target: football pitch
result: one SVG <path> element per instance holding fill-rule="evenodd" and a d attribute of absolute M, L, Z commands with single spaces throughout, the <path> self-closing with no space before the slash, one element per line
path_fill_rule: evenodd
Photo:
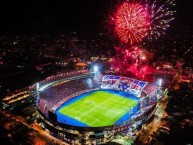
<path fill-rule="evenodd" d="M 112 125 L 121 118 L 124 114 L 129 113 L 129 109 L 135 107 L 138 103 L 138 101 L 123 97 L 119 95 L 110 93 L 103 91 L 97 91 L 88 95 L 83 98 L 76 101 L 68 105 L 61 108 L 60 107 L 59 113 L 60 113 L 86 124 L 91 127 L 107 126 Z"/>

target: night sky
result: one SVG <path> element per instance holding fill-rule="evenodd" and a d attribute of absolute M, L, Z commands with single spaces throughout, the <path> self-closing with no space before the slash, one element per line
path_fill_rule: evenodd
<path fill-rule="evenodd" d="M 71 31 L 85 31 L 96 32 L 104 30 L 104 25 L 109 25 L 106 23 L 110 10 L 111 12 L 112 6 L 119 0 L 55 0 L 51 1 L 37 0 L 29 0 L 21 1 L 17 0 L 13 1 L 0 2 L 0 33 L 18 33 L 22 32 L 27 33 L 32 32 L 43 32 L 66 31 L 64 30 Z M 172 21 L 170 31 L 177 31 L 182 29 L 188 27 L 192 29 L 193 23 L 193 0 L 176 0 L 176 8 L 177 12 L 175 15 L 175 21 Z"/>

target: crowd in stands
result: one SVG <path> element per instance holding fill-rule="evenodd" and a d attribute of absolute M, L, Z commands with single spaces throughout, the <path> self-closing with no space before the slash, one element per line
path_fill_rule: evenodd
<path fill-rule="evenodd" d="M 56 75 L 54 75 L 50 76 L 43 80 L 39 82 L 39 87 L 44 86 L 44 85 L 49 83 L 52 82 L 60 80 L 66 78 L 78 75 L 81 75 L 89 73 L 89 70 L 79 70 L 77 71 L 65 72 L 61 72 Z M 30 89 L 28 90 L 32 91 L 36 89 L 36 84 L 34 84 L 28 88 Z"/>
<path fill-rule="evenodd" d="M 39 83 L 40 87 L 50 82 L 52 82 L 66 78 L 74 76 L 79 75 L 85 74 L 89 72 L 88 70 L 81 70 L 77 71 L 74 71 L 70 72 L 60 73 L 56 75 L 51 75 L 53 76 L 48 77 L 44 80 L 40 82 Z"/>
<path fill-rule="evenodd" d="M 143 90 L 143 93 L 144 91 L 147 95 L 155 93 L 159 88 L 158 86 L 148 83 L 149 84 L 145 86 Z"/>
<path fill-rule="evenodd" d="M 52 110 L 50 109 L 55 106 L 58 103 L 63 100 L 64 102 L 72 98 L 73 97 L 72 95 L 84 90 L 93 89 L 97 88 L 98 86 L 96 82 L 91 78 L 79 78 L 81 79 L 77 79 L 65 82 L 61 84 L 60 82 L 59 85 L 54 85 L 54 86 L 47 89 L 39 94 L 38 106 L 39 110 L 47 116 L 48 116 L 48 110 Z"/>
<path fill-rule="evenodd" d="M 53 111 L 62 104 L 68 100 L 74 97 L 79 95 L 79 92 L 90 90 L 97 88 L 98 86 L 97 82 L 92 78 L 84 77 L 77 77 L 79 76 L 88 74 L 90 72 L 87 70 L 83 70 L 79 71 L 76 71 L 64 73 L 61 73 L 55 76 L 51 76 L 40 82 L 40 87 L 55 81 L 55 83 L 53 84 L 48 88 L 41 92 L 39 92 L 39 96 L 38 101 L 37 100 L 39 110 L 47 116 L 48 116 L 48 111 Z M 143 90 L 144 91 L 136 89 L 141 92 L 143 92 L 147 95 L 150 94 L 154 94 L 154 93 L 158 88 L 158 87 L 149 83 L 148 84 L 144 86 Z M 112 81 L 106 81 L 102 83 L 103 87 L 111 85 L 113 86 Z M 143 97 L 145 96 L 141 96 L 139 97 Z M 148 105 L 144 105 L 142 106 L 146 106 Z M 76 77 L 73 79 L 71 78 Z M 61 80 L 66 80 L 64 81 Z"/>
<path fill-rule="evenodd" d="M 130 78 L 122 77 L 111 75 L 107 75 L 103 77 L 102 82 L 101 88 L 106 89 L 108 89 L 121 90 L 125 92 L 129 92 L 134 94 L 138 97 L 142 97 L 152 94 L 156 93 L 156 92 L 159 88 L 159 87 L 153 84 Z"/>
<path fill-rule="evenodd" d="M 155 85 L 150 83 L 137 80 L 128 78 L 115 76 L 111 75 L 107 75 L 103 77 L 102 82 L 101 88 L 106 89 L 120 90 L 125 92 L 133 94 L 140 99 L 140 107 L 143 108 L 157 103 L 157 101 L 160 97 L 158 93 L 159 87 Z"/>

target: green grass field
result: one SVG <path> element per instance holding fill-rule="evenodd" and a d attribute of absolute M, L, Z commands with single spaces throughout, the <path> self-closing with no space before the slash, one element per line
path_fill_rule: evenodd
<path fill-rule="evenodd" d="M 76 101 L 60 109 L 59 112 L 61 113 L 77 120 L 92 127 L 107 126 L 114 124 L 114 123 L 122 117 L 125 113 L 129 112 L 129 108 L 132 108 L 137 105 L 137 101 L 122 97 L 118 95 L 105 92 L 101 91 L 97 91 L 87 96 L 82 99 Z"/>

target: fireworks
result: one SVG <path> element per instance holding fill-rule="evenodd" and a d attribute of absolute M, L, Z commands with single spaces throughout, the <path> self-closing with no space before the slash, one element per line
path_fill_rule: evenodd
<path fill-rule="evenodd" d="M 142 78 L 149 73 L 150 68 L 146 65 L 149 59 L 153 58 L 153 54 L 140 48 L 142 40 L 145 38 L 153 39 L 154 38 L 156 39 L 165 33 L 166 29 L 170 26 L 170 22 L 174 19 L 173 16 L 175 12 L 170 8 L 175 5 L 173 0 L 127 0 L 119 5 L 114 14 L 111 18 L 111 23 L 114 27 L 114 30 L 121 42 L 127 45 L 122 45 L 121 47 L 117 47 L 116 51 L 117 55 L 114 59 L 111 64 L 114 69 L 121 74 L 128 74 L 134 77 Z"/>
<path fill-rule="evenodd" d="M 166 29 L 170 26 L 170 22 L 174 19 L 173 16 L 175 12 L 175 11 L 170 10 L 170 6 L 171 7 L 175 5 L 174 0 L 128 0 L 120 5 L 117 10 L 113 18 L 115 25 L 115 31 L 118 36 L 120 40 L 126 44 L 134 44 L 142 41 L 147 35 L 149 39 L 156 38 L 156 39 L 162 35 L 165 34 Z"/>
<path fill-rule="evenodd" d="M 139 46 L 134 46 L 130 47 L 123 48 L 119 47 L 116 47 L 116 53 L 117 55 L 111 63 L 111 67 L 118 73 L 120 73 L 123 75 L 128 75 L 128 74 L 133 77 L 141 77 L 142 74 L 145 75 L 147 74 L 149 69 L 147 69 L 146 63 L 147 63 L 149 58 L 150 59 L 153 57 L 153 53 L 146 50 Z"/>
<path fill-rule="evenodd" d="M 149 13 L 150 25 L 148 36 L 149 39 L 153 39 L 154 38 L 156 39 L 162 35 L 165 34 L 166 29 L 169 27 L 170 27 L 170 23 L 173 19 L 174 20 L 173 16 L 176 11 L 172 10 L 171 10 L 173 6 L 175 6 L 174 0 L 146 0 L 147 5 L 146 5 L 148 9 Z"/>
<path fill-rule="evenodd" d="M 141 5 L 137 3 L 124 2 L 119 8 L 115 16 L 115 31 L 117 32 L 119 39 L 125 43 L 129 43 L 132 44 L 136 42 L 139 42 L 148 34 L 149 24 L 150 26 L 148 12 L 146 8 Z"/>

